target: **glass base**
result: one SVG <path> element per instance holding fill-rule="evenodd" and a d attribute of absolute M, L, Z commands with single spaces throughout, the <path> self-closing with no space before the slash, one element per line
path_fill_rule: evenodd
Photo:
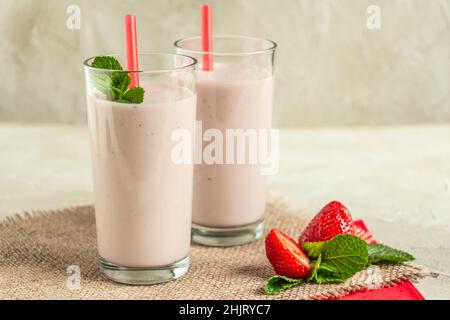
<path fill-rule="evenodd" d="M 228 228 L 217 228 L 198 225 L 193 223 L 192 226 L 192 238 L 193 242 L 207 246 L 217 246 L 221 247 L 232 246 L 236 246 L 246 244 L 256 240 L 260 238 L 264 229 L 264 220 L 260 220 L 251 224 L 238 227 Z"/>
<path fill-rule="evenodd" d="M 181 277 L 188 271 L 190 264 L 189 257 L 185 257 L 185 258 L 172 264 L 159 267 L 140 268 L 119 266 L 102 258 L 99 258 L 99 265 L 105 275 L 110 279 L 117 282 L 125 284 L 140 285 L 156 284 L 166 282 Z"/>

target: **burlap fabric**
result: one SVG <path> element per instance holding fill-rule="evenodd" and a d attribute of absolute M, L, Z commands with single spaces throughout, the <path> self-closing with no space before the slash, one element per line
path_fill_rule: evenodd
<path fill-rule="evenodd" d="M 265 258 L 263 238 L 249 245 L 229 248 L 216 248 L 193 245 L 191 253 L 191 267 L 188 273 L 180 279 L 163 284 L 150 286 L 130 286 L 113 283 L 104 276 L 96 265 L 97 259 L 94 212 L 92 206 L 84 206 L 52 211 L 38 211 L 15 216 L 7 219 L 0 223 L 0 299 L 315 299 L 341 296 L 353 291 L 366 288 L 370 284 L 377 284 L 381 286 L 391 286 L 398 282 L 409 279 L 413 280 L 423 275 L 421 268 L 405 265 L 381 265 L 378 273 L 371 270 L 361 272 L 343 284 L 335 285 L 325 285 L 303 284 L 276 296 L 266 296 L 262 290 L 265 280 L 274 273 Z M 269 228 L 277 227 L 291 235 L 297 235 L 306 222 L 297 215 L 290 214 L 286 208 L 277 201 L 272 201 L 267 208 L 266 233 Z M 78 265 L 81 271 L 81 285 L 79 289 L 70 289 L 67 285 L 67 268 L 71 265 Z"/>

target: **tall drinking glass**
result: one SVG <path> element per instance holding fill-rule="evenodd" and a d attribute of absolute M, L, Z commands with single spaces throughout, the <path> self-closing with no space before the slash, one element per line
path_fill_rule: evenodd
<path fill-rule="evenodd" d="M 175 41 L 176 52 L 194 57 L 200 61 L 204 59 L 205 65 L 200 64 L 197 79 L 197 142 L 203 147 L 200 151 L 200 162 L 197 149 L 194 175 L 193 216 L 193 241 L 206 245 L 219 246 L 228 246 L 244 244 L 259 238 L 262 233 L 266 200 L 266 178 L 262 173 L 261 162 L 251 162 L 249 155 L 252 147 L 249 142 L 257 131 L 270 131 L 271 125 L 274 84 L 273 76 L 276 45 L 273 41 L 241 36 L 215 36 L 213 40 L 214 51 L 210 52 L 202 52 L 202 40 L 200 36 Z M 212 70 L 207 70 L 207 62 L 212 60 Z M 239 143 L 243 141 L 248 142 L 244 149 Z M 223 148 L 217 144 L 219 139 L 224 144 Z M 215 149 L 211 145 L 211 141 L 216 143 Z M 209 155 L 211 148 L 216 150 Z M 218 139 L 219 133 L 224 138 Z"/>
<path fill-rule="evenodd" d="M 193 135 L 196 110 L 196 73 L 197 63 L 194 58 L 173 54 L 152 53 L 139 55 L 140 71 L 117 71 L 101 69 L 92 66 L 94 58 L 87 59 L 84 63 L 86 82 L 88 118 L 91 145 L 92 167 L 94 187 L 96 224 L 100 267 L 109 278 L 119 282 L 133 284 L 149 284 L 163 282 L 182 276 L 189 269 L 189 253 L 191 237 L 191 221 L 193 170 L 192 163 L 175 163 L 171 156 L 173 144 L 171 137 L 174 131 L 181 129 Z M 140 85 L 145 91 L 142 103 L 127 103 L 115 96 L 118 79 L 124 76 L 139 77 Z M 113 55 L 122 65 L 126 66 L 126 56 Z"/>

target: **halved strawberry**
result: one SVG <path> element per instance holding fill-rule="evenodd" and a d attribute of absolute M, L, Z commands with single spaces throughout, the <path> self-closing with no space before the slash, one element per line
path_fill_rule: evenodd
<path fill-rule="evenodd" d="M 274 227 L 269 233 L 265 240 L 267 257 L 273 267 L 275 272 L 279 275 L 286 276 L 292 278 L 299 278 L 307 276 L 310 272 L 309 259 L 307 255 L 303 251 L 299 245 L 295 241 L 295 240 Z"/>
<path fill-rule="evenodd" d="M 333 201 L 328 204 L 312 219 L 299 238 L 299 243 L 308 242 L 327 241 L 340 234 L 354 234 L 355 226 L 351 215 L 348 209 L 341 203 L 337 201 Z"/>

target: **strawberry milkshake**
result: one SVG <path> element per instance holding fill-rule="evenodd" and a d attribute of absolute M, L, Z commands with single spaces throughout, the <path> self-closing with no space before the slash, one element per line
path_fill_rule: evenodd
<path fill-rule="evenodd" d="M 270 133 L 271 125 L 274 84 L 273 75 L 273 63 L 276 44 L 271 41 L 245 37 L 213 37 L 214 51 L 207 55 L 213 56 L 214 63 L 210 71 L 199 67 L 197 82 L 197 121 L 201 121 L 203 138 L 208 130 L 218 130 L 223 137 L 227 137 L 227 131 L 238 131 L 264 130 Z M 257 239 L 262 233 L 267 193 L 266 188 L 266 176 L 261 174 L 262 163 L 256 162 L 210 164 L 203 162 L 195 164 L 194 173 L 193 216 L 193 241 L 206 245 L 223 246 L 240 245 Z M 175 45 L 178 53 L 187 54 L 201 60 L 205 54 L 201 49 L 201 37 L 195 37 L 177 41 Z M 227 149 L 223 147 L 224 157 L 227 158 Z M 208 143 L 203 140 L 203 151 Z M 250 152 L 246 148 L 245 156 Z M 226 144 L 231 142 L 224 138 Z M 247 148 L 252 147 L 248 143 Z"/>
<path fill-rule="evenodd" d="M 101 268 L 107 276 L 116 281 L 134 284 L 143 284 L 163 282 L 180 276 L 187 271 L 189 264 L 188 258 L 190 245 L 193 172 L 193 164 L 175 164 L 171 158 L 172 143 L 171 135 L 174 130 L 183 129 L 192 134 L 194 130 L 196 107 L 195 78 L 195 59 L 173 55 L 151 54 L 140 57 L 144 69 L 147 59 L 150 70 L 139 73 L 140 87 L 144 93 L 142 101 L 137 103 L 139 96 L 133 94 L 141 89 L 129 90 L 120 97 L 117 93 L 121 87 L 105 89 L 104 82 L 114 86 L 116 81 L 122 77 L 120 72 L 98 70 L 92 66 L 92 60 L 86 61 L 86 75 L 88 86 L 88 119 L 90 134 L 98 247 Z M 156 67 L 156 60 L 166 62 Z M 125 85 L 130 81 L 124 77 Z"/>

